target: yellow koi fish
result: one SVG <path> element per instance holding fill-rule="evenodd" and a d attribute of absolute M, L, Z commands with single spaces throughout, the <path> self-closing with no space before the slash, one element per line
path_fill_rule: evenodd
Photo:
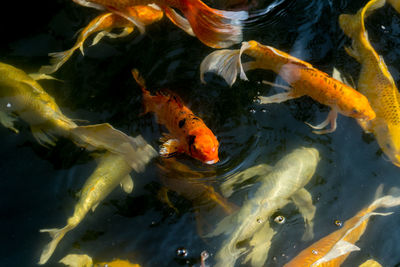
<path fill-rule="evenodd" d="M 98 31 L 98 33 L 93 40 L 92 45 L 96 44 L 105 36 L 112 38 L 117 38 L 126 36 L 133 32 L 135 25 L 130 21 L 122 17 L 110 12 L 98 16 L 91 21 L 80 33 L 77 41 L 71 49 L 61 52 L 50 53 L 52 65 L 41 67 L 39 71 L 41 73 L 50 74 L 55 72 L 71 57 L 75 50 L 79 49 L 84 56 L 83 45 L 87 38 Z M 135 6 L 126 8 L 129 15 L 135 18 L 146 26 L 162 19 L 163 15 L 162 11 L 152 6 L 143 5 L 141 6 Z M 111 33 L 112 29 L 123 28 L 122 32 L 118 34 Z"/>
<path fill-rule="evenodd" d="M 397 12 L 399 12 L 400 14 L 400 1 L 398 0 L 388 0 L 386 1 L 394 7 L 392 8 L 395 8 Z"/>
<path fill-rule="evenodd" d="M 18 131 L 14 126 L 16 115 L 29 124 L 33 135 L 40 144 L 46 147 L 49 145 L 55 145 L 56 135 L 62 136 L 70 139 L 78 145 L 90 149 L 105 149 L 114 153 L 121 155 L 134 170 L 140 171 L 143 167 L 146 160 L 139 154 L 137 154 L 137 149 L 142 145 L 133 138 L 114 128 L 107 123 L 85 126 L 78 126 L 74 121 L 63 114 L 53 98 L 48 94 L 44 90 L 34 79 L 21 70 L 7 64 L 0 63 L 0 123 L 4 126 L 18 133 Z"/>
<path fill-rule="evenodd" d="M 381 267 L 383 266 L 374 260 L 367 260 L 367 261 L 360 265 L 359 267 Z"/>
<path fill-rule="evenodd" d="M 234 83 L 239 71 L 241 78 L 247 80 L 245 71 L 255 69 L 262 69 L 271 70 L 283 78 L 292 87 L 283 87 L 289 91 L 266 97 L 260 97 L 261 104 L 278 103 L 306 95 L 312 98 L 322 104 L 330 106 L 332 108 L 326 120 L 317 126 L 308 125 L 317 130 L 313 133 L 323 134 L 335 131 L 336 125 L 337 114 L 340 113 L 346 116 L 368 121 L 375 118 L 375 114 L 370 105 L 366 97 L 361 94 L 354 89 L 331 77 L 327 74 L 315 68 L 310 64 L 275 48 L 263 45 L 255 41 L 243 42 L 240 50 L 221 50 L 213 52 L 204 59 L 200 67 L 201 79 L 204 83 L 203 74 L 208 71 L 212 71 L 217 73 L 225 79 L 230 86 Z M 241 60 L 242 53 L 251 57 L 252 61 L 247 62 L 242 65 Z M 330 129 L 323 130 L 328 124 L 332 125 Z"/>
<path fill-rule="evenodd" d="M 101 201 L 110 194 L 119 183 L 125 192 L 130 193 L 133 188 L 133 182 L 131 176 L 129 175 L 132 169 L 121 156 L 108 152 L 101 157 L 97 167 L 91 176 L 88 178 L 80 192 L 80 197 L 79 201 L 76 205 L 73 215 L 67 220 L 67 224 L 64 228 L 58 229 L 43 229 L 39 232 L 48 232 L 52 238 L 51 242 L 44 248 L 40 258 L 39 264 L 45 264 L 51 256 L 58 244 L 65 234 L 76 227 L 83 219 L 90 210 L 94 211 Z M 156 153 L 154 149 L 146 143 L 144 139 L 140 137 L 136 137 L 136 141 L 141 147 L 138 151 L 139 155 L 145 159 L 139 164 L 146 164 Z"/>
<path fill-rule="evenodd" d="M 283 266 L 286 267 L 332 267 L 340 266 L 352 251 L 356 251 L 360 250 L 354 243 L 358 241 L 365 231 L 370 217 L 376 215 L 386 216 L 393 213 L 379 213 L 373 212 L 379 208 L 388 208 L 400 205 L 400 197 L 395 197 L 391 195 L 388 195 L 377 199 L 370 205 L 345 222 L 342 228 L 326 236 L 305 249 L 288 263 Z"/>
<path fill-rule="evenodd" d="M 207 235 L 207 237 L 216 236 L 222 234 L 226 235 L 226 239 L 223 242 L 222 246 L 215 255 L 216 265 L 220 267 L 233 266 L 238 258 L 244 254 L 247 253 L 243 263 L 250 261 L 252 266 L 264 266 L 275 231 L 269 226 L 269 219 L 273 214 L 277 210 L 283 207 L 291 201 L 299 208 L 300 212 L 303 216 L 307 226 L 305 238 L 312 238 L 313 234 L 313 226 L 312 222 L 315 212 L 315 208 L 312 204 L 312 199 L 310 193 L 303 188 L 309 182 L 315 171 L 319 158 L 319 154 L 317 150 L 313 148 L 300 148 L 293 151 L 278 161 L 276 165 L 266 174 L 265 167 L 256 166 L 236 175 L 229 180 L 229 184 L 221 187 L 221 189 L 225 196 L 229 196 L 232 191 L 230 188 L 237 182 L 242 182 L 254 176 L 257 178 L 256 182 L 259 186 L 249 199 L 245 200 L 241 208 L 236 212 L 220 221 L 213 232 Z M 241 243 L 246 243 L 249 247 L 237 247 Z"/>
<path fill-rule="evenodd" d="M 364 19 L 376 9 L 381 7 L 385 4 L 385 0 L 373 0 L 368 3 L 354 15 L 342 14 L 339 18 L 339 22 L 340 26 L 346 35 L 352 39 L 352 47 L 345 48 L 347 53 L 361 64 L 361 69 L 358 82 L 358 90 L 367 97 L 376 114 L 376 118 L 368 122 L 359 122 L 365 131 L 373 133 L 380 147 L 383 151 L 395 165 L 400 167 L 400 94 L 391 75 L 382 57 L 378 55 L 368 40 L 367 32 L 364 23 Z"/>
<path fill-rule="evenodd" d="M 59 261 L 59 262 L 64 264 L 70 267 L 106 267 L 104 266 L 111 267 L 140 267 L 140 265 L 138 264 L 133 264 L 126 260 L 116 259 L 112 261 L 108 262 L 102 262 L 94 263 L 91 257 L 85 254 L 81 255 L 77 254 L 69 254 Z"/>

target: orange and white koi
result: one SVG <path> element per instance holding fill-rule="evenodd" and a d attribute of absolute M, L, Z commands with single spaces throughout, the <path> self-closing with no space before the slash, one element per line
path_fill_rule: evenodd
<path fill-rule="evenodd" d="M 397 196 L 387 195 L 376 200 L 367 207 L 345 222 L 342 228 L 326 236 L 305 249 L 288 263 L 283 266 L 286 267 L 333 267 L 340 266 L 352 251 L 361 250 L 354 243 L 358 241 L 365 231 L 370 217 L 376 215 L 386 216 L 393 213 L 378 213 L 373 211 L 379 208 L 388 208 L 398 206 L 400 205 L 400 197 Z"/>
<path fill-rule="evenodd" d="M 373 133 L 380 147 L 384 152 L 396 166 L 400 167 L 400 94 L 392 77 L 382 57 L 378 55 L 368 40 L 367 32 L 364 23 L 364 19 L 376 9 L 381 7 L 385 4 L 385 0 L 373 0 L 368 3 L 354 15 L 342 14 L 339 18 L 339 24 L 346 35 L 352 39 L 352 48 L 348 47 L 346 51 L 349 55 L 357 60 L 361 65 L 361 69 L 358 82 L 358 90 L 366 96 L 371 104 L 376 114 L 376 118 L 366 123 L 361 121 L 360 124 L 365 131 Z"/>
<path fill-rule="evenodd" d="M 370 120 L 375 118 L 375 113 L 371 107 L 366 97 L 349 86 L 331 77 L 327 74 L 315 68 L 310 64 L 275 48 L 263 45 L 255 41 L 243 42 L 240 50 L 222 50 L 216 51 L 207 56 L 201 64 L 201 79 L 204 83 L 203 74 L 208 71 L 218 72 L 231 86 L 234 82 L 239 71 L 241 78 L 247 80 L 245 71 L 255 69 L 265 69 L 273 71 L 284 79 L 292 87 L 284 87 L 289 91 L 266 97 L 260 97 L 261 104 L 274 103 L 278 103 L 306 95 L 321 103 L 329 106 L 332 108 L 326 120 L 317 126 L 308 125 L 319 131 L 313 131 L 319 134 L 334 132 L 336 128 L 336 121 L 338 113 L 358 119 L 365 120 Z M 242 52 L 250 57 L 254 60 L 242 64 L 241 59 Z M 330 123 L 332 128 L 325 130 L 320 130 L 326 127 Z"/>
<path fill-rule="evenodd" d="M 160 7 L 165 13 L 168 18 L 176 25 L 192 36 L 196 36 L 202 42 L 210 47 L 219 48 L 225 48 L 237 43 L 241 42 L 242 38 L 241 21 L 246 20 L 249 14 L 245 11 L 225 11 L 214 9 L 209 7 L 200 0 L 72 0 L 75 2 L 82 5 L 99 9 L 106 9 L 131 21 L 143 34 L 144 30 L 144 24 L 139 20 L 128 13 L 126 8 L 139 5 L 154 4 Z M 183 13 L 184 17 L 177 13 L 173 8 L 180 10 Z"/>
<path fill-rule="evenodd" d="M 94 33 L 98 33 L 93 40 L 92 45 L 96 44 L 105 36 L 112 38 L 117 38 L 126 36 L 133 32 L 135 25 L 130 21 L 120 16 L 110 12 L 108 12 L 94 18 L 80 33 L 74 46 L 70 49 L 65 51 L 52 53 L 48 54 L 52 57 L 51 61 L 51 65 L 41 67 L 39 71 L 41 73 L 50 74 L 56 72 L 71 56 L 79 48 L 83 56 L 84 54 L 83 47 L 84 41 Z M 138 6 L 127 7 L 126 12 L 144 25 L 148 25 L 153 23 L 162 19 L 163 15 L 163 12 L 155 7 L 143 5 Z M 114 33 L 111 33 L 112 29 L 123 28 L 122 32 L 118 34 Z"/>
<path fill-rule="evenodd" d="M 160 155 L 166 157 L 172 156 L 179 153 L 184 153 L 207 164 L 213 164 L 219 161 L 218 154 L 218 148 L 219 144 L 217 139 L 211 130 L 207 127 L 202 119 L 194 115 L 190 109 L 184 105 L 181 99 L 177 96 L 171 93 L 162 94 L 158 93 L 153 96 L 146 90 L 144 81 L 136 69 L 131 72 L 136 81 L 141 87 L 143 94 L 143 101 L 145 109 L 144 113 L 151 112 L 155 113 L 159 124 L 165 125 L 169 132 L 163 139 L 165 141 L 160 150 Z"/>

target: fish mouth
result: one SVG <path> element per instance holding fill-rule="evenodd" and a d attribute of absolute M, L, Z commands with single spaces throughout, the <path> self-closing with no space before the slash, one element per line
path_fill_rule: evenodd
<path fill-rule="evenodd" d="M 208 164 L 210 165 L 215 163 L 219 161 L 219 159 L 214 159 L 212 160 L 206 161 L 203 163 Z"/>

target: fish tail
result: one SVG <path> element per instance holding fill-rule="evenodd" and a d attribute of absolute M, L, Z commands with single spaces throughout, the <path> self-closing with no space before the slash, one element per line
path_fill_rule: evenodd
<path fill-rule="evenodd" d="M 372 0 L 367 3 L 364 7 L 357 12 L 358 13 L 353 15 L 347 14 L 343 14 L 339 16 L 339 22 L 340 26 L 346 35 L 351 38 L 357 38 L 357 35 L 361 34 L 366 32 L 364 23 L 364 19 L 370 15 L 373 11 L 381 7 L 385 4 L 386 0 Z"/>
<path fill-rule="evenodd" d="M 110 26 L 110 21 L 105 19 L 109 17 L 113 14 L 111 13 L 106 13 L 95 18 L 84 28 L 82 30 L 79 35 L 78 39 L 74 46 L 70 49 L 65 51 L 49 53 L 51 57 L 50 61 L 51 65 L 42 66 L 39 70 L 39 73 L 50 74 L 56 72 L 72 55 L 75 51 L 79 48 L 83 56 L 84 55 L 83 48 L 83 44 L 88 37 L 95 32 L 100 31 Z"/>
<path fill-rule="evenodd" d="M 133 138 L 114 128 L 109 123 L 105 123 L 101 124 L 84 126 L 77 126 L 71 130 L 75 142 L 84 147 L 90 146 L 88 148 L 104 149 L 116 154 L 123 156 L 126 162 L 137 172 L 143 171 L 145 166 L 150 159 L 157 155 L 157 152 L 140 136 Z"/>
<path fill-rule="evenodd" d="M 137 69 L 132 69 L 131 71 L 134 79 L 140 87 L 142 92 L 143 98 L 143 109 L 144 111 L 139 115 L 143 115 L 151 111 L 152 110 L 151 105 L 152 101 L 152 97 L 150 93 L 146 88 L 145 81 L 143 77 L 142 77 Z"/>
<path fill-rule="evenodd" d="M 40 232 L 48 232 L 50 235 L 52 239 L 45 247 L 43 250 L 38 263 L 39 264 L 41 265 L 46 263 L 53 253 L 56 247 L 60 241 L 68 231 L 72 230 L 75 227 L 71 225 L 68 225 L 61 229 L 53 228 L 55 229 L 41 229 Z"/>
<path fill-rule="evenodd" d="M 233 12 L 235 11 L 224 11 L 211 8 L 199 0 L 181 0 L 181 6 L 180 8 L 184 15 L 187 19 L 195 35 L 205 44 L 214 48 L 225 48 L 242 41 L 242 21 L 248 18 L 248 13 L 245 11 Z"/>
<path fill-rule="evenodd" d="M 377 199 L 367 208 L 367 212 L 371 212 L 379 208 L 388 208 L 398 206 L 400 205 L 400 196 L 387 195 L 385 196 Z"/>
<path fill-rule="evenodd" d="M 61 259 L 59 262 L 71 267 L 78 267 L 93 266 L 93 261 L 91 257 L 85 254 L 81 255 L 77 254 L 68 254 L 68 255 Z"/>
<path fill-rule="evenodd" d="M 204 73 L 209 72 L 213 72 L 223 77 L 227 83 L 227 84 L 231 86 L 235 83 L 238 72 L 242 80 L 247 80 L 241 61 L 241 55 L 244 49 L 236 50 L 230 50 L 226 49 L 224 50 L 220 50 L 213 52 L 204 58 L 200 66 L 200 80 L 205 83 L 204 77 Z"/>

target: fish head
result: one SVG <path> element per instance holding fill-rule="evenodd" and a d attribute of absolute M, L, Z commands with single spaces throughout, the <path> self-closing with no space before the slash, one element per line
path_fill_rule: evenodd
<path fill-rule="evenodd" d="M 396 166 L 400 167 L 400 124 L 378 123 L 380 124 L 375 124 L 374 131 L 377 140 L 379 145 L 384 153 L 392 162 Z"/>
<path fill-rule="evenodd" d="M 190 132 L 188 136 L 188 149 L 189 153 L 192 157 L 201 161 L 207 164 L 213 164 L 219 161 L 218 154 L 218 148 L 219 144 L 217 139 L 213 133 L 207 128 L 200 128 Z"/>
<path fill-rule="evenodd" d="M 349 99 L 349 101 L 343 101 L 341 106 L 339 108 L 342 112 L 345 115 L 353 118 L 362 120 L 366 121 L 370 121 L 376 117 L 376 115 L 370 104 L 368 100 L 365 96 L 360 93 L 356 92 L 358 94 L 352 94 L 352 95 Z"/>

